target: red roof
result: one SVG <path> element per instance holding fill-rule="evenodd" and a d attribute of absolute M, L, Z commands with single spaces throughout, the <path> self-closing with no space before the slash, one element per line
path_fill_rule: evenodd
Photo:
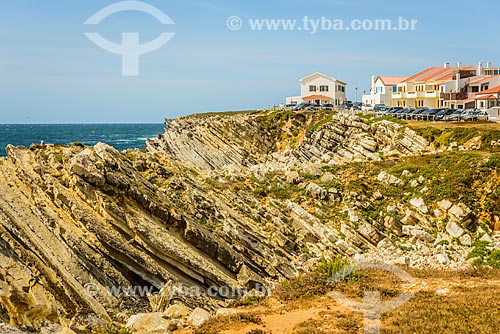
<path fill-rule="evenodd" d="M 452 79 L 455 73 L 460 70 L 470 70 L 474 68 L 473 66 L 461 67 L 463 68 L 455 67 L 450 67 L 446 68 L 442 67 L 432 67 L 425 70 L 409 78 L 402 82 L 414 82 L 437 81 L 443 81 Z"/>
<path fill-rule="evenodd" d="M 484 100 L 493 99 L 497 99 L 497 97 L 493 95 L 489 95 L 485 96 L 477 97 L 476 100 Z"/>
<path fill-rule="evenodd" d="M 480 92 L 477 93 L 477 95 L 481 95 L 492 94 L 499 93 L 500 91 L 500 86 L 496 86 L 496 87 L 491 88 L 487 90 Z"/>
<path fill-rule="evenodd" d="M 474 80 L 470 80 L 472 81 L 468 84 L 474 84 L 489 80 L 490 79 L 496 77 L 494 76 L 476 76 Z"/>
<path fill-rule="evenodd" d="M 389 86 L 394 86 L 400 83 L 409 78 L 408 76 L 379 76 L 379 77 L 384 84 L 384 85 Z"/>
<path fill-rule="evenodd" d="M 313 95 L 305 97 L 302 99 L 317 100 L 332 100 L 332 98 L 327 96 L 321 95 Z"/>

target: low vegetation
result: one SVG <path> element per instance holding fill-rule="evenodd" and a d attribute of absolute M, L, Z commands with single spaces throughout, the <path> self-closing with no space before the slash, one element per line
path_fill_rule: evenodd
<path fill-rule="evenodd" d="M 304 274 L 281 284 L 275 295 L 258 306 L 262 318 L 253 313 L 243 313 L 237 316 L 215 318 L 198 330 L 194 334 L 213 334 L 222 332 L 261 333 L 277 333 L 270 329 L 274 323 L 266 323 L 266 317 L 280 317 L 280 322 L 294 324 L 293 330 L 285 332 L 292 334 L 314 334 L 321 333 L 332 334 L 359 333 L 364 330 L 362 314 L 348 309 L 338 304 L 325 294 L 333 290 L 340 292 L 349 299 L 362 302 L 365 291 L 380 291 L 382 300 L 392 300 L 408 289 L 396 275 L 380 270 L 375 270 L 355 272 L 341 281 L 333 282 L 329 278 L 350 264 L 342 258 L 335 258 L 321 260 L 308 274 Z M 500 304 L 499 298 L 491 298 L 500 292 L 500 270 L 478 266 L 469 270 L 456 272 L 431 269 L 411 269 L 405 268 L 417 283 L 414 296 L 406 303 L 382 316 L 382 333 L 410 333 L 421 334 L 434 333 L 450 334 L 463 333 L 477 333 L 496 334 L 500 324 L 500 319 L 497 315 Z M 295 310 L 311 311 L 309 320 L 297 321 L 293 316 Z M 253 309 L 247 306 L 244 312 L 249 312 Z M 244 331 L 249 324 L 253 324 L 249 330 Z"/>
<path fill-rule="evenodd" d="M 90 334 L 132 334 L 133 332 L 129 329 L 125 327 L 112 323 L 109 324 L 105 326 L 99 326 L 90 328 Z"/>

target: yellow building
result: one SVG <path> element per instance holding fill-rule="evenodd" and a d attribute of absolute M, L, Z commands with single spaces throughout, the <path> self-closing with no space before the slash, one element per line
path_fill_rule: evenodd
<path fill-rule="evenodd" d="M 397 107 L 420 108 L 420 107 L 435 108 L 440 108 L 440 103 L 441 93 L 443 93 L 440 89 L 441 85 L 450 80 L 453 80 L 456 74 L 460 71 L 472 70 L 474 66 L 464 67 L 450 67 L 448 62 L 442 67 L 431 67 L 413 76 L 398 84 L 396 90 L 392 95 L 392 106 Z"/>

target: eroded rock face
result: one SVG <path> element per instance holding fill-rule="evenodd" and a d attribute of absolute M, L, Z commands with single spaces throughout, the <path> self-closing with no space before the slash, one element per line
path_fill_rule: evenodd
<path fill-rule="evenodd" d="M 45 321 L 62 324 L 78 332 L 90 325 L 105 325 L 111 320 L 125 322 L 134 315 L 155 317 L 163 331 L 171 324 L 161 314 L 186 314 L 198 308 L 215 315 L 217 309 L 230 307 L 234 300 L 252 291 L 269 292 L 277 280 L 294 277 L 310 259 L 337 254 L 351 255 L 381 249 L 399 258 L 403 255 L 401 246 L 426 252 L 435 263 L 434 245 L 447 236 L 445 218 L 456 223 L 465 233 L 451 233 L 460 236 L 464 244 L 470 244 L 468 227 L 473 218 L 470 210 L 462 204 L 450 201 L 435 203 L 392 198 L 371 187 L 375 183 L 384 187 L 402 187 L 409 176 L 386 173 L 376 182 L 378 173 L 367 177 L 361 169 L 352 180 L 345 181 L 335 174 L 334 168 L 347 162 L 379 161 L 383 155 L 402 156 L 425 152 L 428 148 L 424 139 L 400 125 L 385 121 L 370 125 L 357 116 L 336 115 L 319 127 L 311 130 L 311 116 L 299 113 L 283 124 L 284 131 L 290 126 L 299 139 L 294 145 L 276 137 L 277 129 L 263 126 L 266 115 L 244 114 L 231 116 L 197 117 L 167 121 L 166 133 L 148 144 L 144 150 L 120 152 L 102 142 L 90 148 L 37 145 L 29 149 L 7 147 L 8 157 L 0 160 L 0 322 L 41 328 Z M 369 184 L 357 193 L 346 186 L 346 182 Z M 436 217 L 426 213 L 430 211 L 442 210 Z"/>
<path fill-rule="evenodd" d="M 153 309 L 151 295 L 162 296 L 158 293 L 171 282 L 195 289 L 195 295 L 179 293 L 178 297 L 191 307 L 203 306 L 215 309 L 226 305 L 225 298 L 204 297 L 209 287 L 229 287 L 242 288 L 236 278 L 242 269 L 262 280 L 291 276 L 296 271 L 288 264 L 289 258 L 285 250 L 268 244 L 261 231 L 228 207 L 224 212 L 224 203 L 201 190 L 195 181 L 188 178 L 170 182 L 171 191 L 191 196 L 185 203 L 192 211 L 179 214 L 177 205 L 154 184 L 136 170 L 130 160 L 110 146 L 99 144 L 93 148 L 55 147 L 39 149 L 10 149 L 8 158 L 0 160 L 0 237 L 0 285 L 2 289 L 0 300 L 5 310 L 7 322 L 39 328 L 43 320 L 74 319 L 73 328 L 79 328 L 90 323 L 120 318 Z M 170 177 L 156 158 L 149 161 L 148 176 Z M 219 221 L 226 226 L 216 234 L 200 223 L 212 219 Z M 137 286 L 145 291 L 133 291 Z M 170 299 L 162 306 L 169 307 Z"/>

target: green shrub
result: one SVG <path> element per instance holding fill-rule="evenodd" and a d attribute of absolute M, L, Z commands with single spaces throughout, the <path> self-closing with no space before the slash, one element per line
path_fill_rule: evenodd
<path fill-rule="evenodd" d="M 71 145 L 71 147 L 78 147 L 85 148 L 85 145 L 83 143 L 79 142 L 73 142 Z"/>
<path fill-rule="evenodd" d="M 309 272 L 300 274 L 296 277 L 292 279 L 280 282 L 279 286 L 276 292 L 276 296 L 282 300 L 292 300 L 305 299 L 320 295 L 324 295 L 333 289 L 349 281 L 357 278 L 358 276 L 349 272 L 349 262 L 339 257 L 333 257 L 329 259 L 324 258 Z"/>
<path fill-rule="evenodd" d="M 474 244 L 474 248 L 468 255 L 467 259 L 474 259 L 473 264 L 476 266 L 480 266 L 487 265 L 494 269 L 500 269 L 500 250 L 496 250 L 492 251 L 488 249 L 489 243 L 484 241 L 476 241 Z"/>
<path fill-rule="evenodd" d="M 269 333 L 261 329 L 254 329 L 250 331 L 245 334 L 265 334 Z"/>
<path fill-rule="evenodd" d="M 496 154 L 494 154 L 489 157 L 489 160 L 482 165 L 484 167 L 494 169 L 500 169 L 500 155 Z"/>
<path fill-rule="evenodd" d="M 106 326 L 102 326 L 94 327 L 91 328 L 91 334 L 132 334 L 133 332 L 129 329 L 125 327 L 116 325 L 117 324 L 111 323 Z"/>

